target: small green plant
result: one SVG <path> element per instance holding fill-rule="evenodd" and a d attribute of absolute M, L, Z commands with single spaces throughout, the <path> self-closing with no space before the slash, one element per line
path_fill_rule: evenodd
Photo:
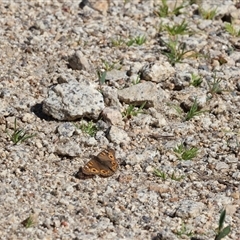
<path fill-rule="evenodd" d="M 168 17 L 169 15 L 173 15 L 177 16 L 181 14 L 180 11 L 184 7 L 183 2 L 181 5 L 177 6 L 177 1 L 175 1 L 175 4 L 172 10 L 170 10 L 169 6 L 167 4 L 167 0 L 161 0 L 162 3 L 161 6 L 160 6 L 158 11 L 156 11 L 156 14 L 160 17 Z"/>
<path fill-rule="evenodd" d="M 177 39 L 172 40 L 172 38 L 168 43 L 163 41 L 163 42 L 167 48 L 167 50 L 166 51 L 162 51 L 162 55 L 163 53 L 166 57 L 167 55 L 168 60 L 173 67 L 176 63 L 181 63 L 183 58 L 186 53 L 190 52 L 190 50 L 186 50 L 186 44 L 184 43 L 179 43 Z"/>
<path fill-rule="evenodd" d="M 137 116 L 138 114 L 143 113 L 143 109 L 146 103 L 145 101 L 139 108 L 135 107 L 136 106 L 131 104 L 123 111 L 122 115 L 124 119 L 129 119 L 133 116 Z"/>
<path fill-rule="evenodd" d="M 125 41 L 119 36 L 115 39 L 111 39 L 112 46 L 117 47 L 121 46 L 125 44 Z"/>
<path fill-rule="evenodd" d="M 102 61 L 102 62 L 104 66 L 102 67 L 106 70 L 104 71 L 110 71 L 114 69 L 121 69 L 121 67 L 119 63 L 120 62 L 115 62 L 111 63 L 107 61 L 103 60 Z"/>
<path fill-rule="evenodd" d="M 135 78 L 132 82 L 133 85 L 139 84 L 141 80 L 140 76 L 138 74 L 136 78 L 136 80 Z"/>
<path fill-rule="evenodd" d="M 160 18 L 161 17 L 167 17 L 169 14 L 169 8 L 167 4 L 166 0 L 162 0 L 162 2 L 161 0 L 162 4 L 159 8 L 159 12 L 158 10 L 157 14 Z"/>
<path fill-rule="evenodd" d="M 35 224 L 34 218 L 31 214 L 29 217 L 22 222 L 23 226 L 27 228 L 33 227 Z"/>
<path fill-rule="evenodd" d="M 229 225 L 227 227 L 223 228 L 223 226 L 225 219 L 226 215 L 226 211 L 225 209 L 221 211 L 219 222 L 217 230 L 217 233 L 215 237 L 215 240 L 220 240 L 222 239 L 230 233 L 231 229 Z"/>
<path fill-rule="evenodd" d="M 175 148 L 173 150 L 176 154 L 179 159 L 186 160 L 190 160 L 197 156 L 198 150 L 200 149 L 193 147 L 189 148 L 185 147 L 183 143 L 182 143 Z"/>
<path fill-rule="evenodd" d="M 84 124 L 84 123 L 79 126 L 75 125 L 76 127 L 82 130 L 82 132 L 86 133 L 92 137 L 95 135 L 98 130 L 97 126 L 96 125 L 96 124 L 91 121 L 90 121 L 86 124 Z"/>
<path fill-rule="evenodd" d="M 15 145 L 22 142 L 26 141 L 28 139 L 32 138 L 38 134 L 29 134 L 31 135 L 27 134 L 27 132 L 23 129 L 21 129 L 17 128 L 17 121 L 15 117 L 14 124 L 14 129 L 12 133 L 10 134 L 7 129 L 7 124 L 6 127 L 6 132 L 10 139 L 14 144 Z"/>
<path fill-rule="evenodd" d="M 174 171 L 170 176 L 171 179 L 175 181 L 179 181 L 183 179 L 184 177 L 184 175 L 179 176 L 179 177 L 175 175 Z"/>
<path fill-rule="evenodd" d="M 175 110 L 180 117 L 183 115 L 183 109 L 178 105 L 170 103 L 167 103 L 168 106 Z"/>
<path fill-rule="evenodd" d="M 161 26 L 162 29 L 166 30 L 169 34 L 173 36 L 178 35 L 183 35 L 189 33 L 189 29 L 188 25 L 185 21 L 185 18 L 180 24 L 176 24 L 172 26 L 166 25 Z"/>
<path fill-rule="evenodd" d="M 192 231 L 187 229 L 186 225 L 183 223 L 180 229 L 180 231 L 179 229 L 176 233 L 177 236 L 181 237 L 183 235 L 190 237 L 193 236 L 193 232 Z"/>
<path fill-rule="evenodd" d="M 157 169 L 155 169 L 153 173 L 154 173 L 154 175 L 163 179 L 164 180 L 168 179 L 167 178 L 167 174 L 166 173 L 161 171 Z"/>
<path fill-rule="evenodd" d="M 202 83 L 203 82 L 202 77 L 198 76 L 200 75 L 195 75 L 193 72 L 191 75 L 191 79 L 192 79 L 190 83 L 192 85 L 195 87 L 199 87 Z"/>
<path fill-rule="evenodd" d="M 106 75 L 107 73 L 108 72 L 99 70 L 97 71 L 98 79 L 100 87 L 106 82 Z"/>
<path fill-rule="evenodd" d="M 225 23 L 225 30 L 230 34 L 235 37 L 239 37 L 240 35 L 240 30 L 237 31 L 231 23 Z"/>
<path fill-rule="evenodd" d="M 199 9 L 201 16 L 204 18 L 202 19 L 212 20 L 214 19 L 217 13 L 217 8 L 212 9 L 210 10 L 206 10 L 202 8 Z"/>
<path fill-rule="evenodd" d="M 144 35 L 141 35 L 134 37 L 127 41 L 126 44 L 128 46 L 132 46 L 134 44 L 139 45 L 143 45 L 146 41 L 146 36 Z"/>
<path fill-rule="evenodd" d="M 176 176 L 175 173 L 173 173 L 170 175 L 166 174 L 166 173 L 161 171 L 157 169 L 155 169 L 153 173 L 154 173 L 154 175 L 163 179 L 164 180 L 166 180 L 168 177 L 175 181 L 179 181 L 183 179 L 184 177 L 183 175 L 179 177 Z"/>
<path fill-rule="evenodd" d="M 216 74 L 215 74 L 213 83 L 211 83 L 207 82 L 209 88 L 208 92 L 212 94 L 213 95 L 217 94 L 221 94 L 223 91 L 223 90 L 220 85 L 220 84 L 222 80 L 216 77 Z"/>
<path fill-rule="evenodd" d="M 207 111 L 199 111 L 199 108 L 196 97 L 194 101 L 194 102 L 190 109 L 187 113 L 184 119 L 185 121 L 189 121 L 191 119 L 195 116 L 199 115 Z"/>

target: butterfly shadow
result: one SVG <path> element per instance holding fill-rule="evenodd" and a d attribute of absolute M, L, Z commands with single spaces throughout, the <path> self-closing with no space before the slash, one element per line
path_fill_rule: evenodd
<path fill-rule="evenodd" d="M 83 173 L 82 168 L 81 166 L 78 171 L 75 175 L 75 177 L 81 180 L 84 180 L 89 179 L 94 177 L 94 175 L 87 175 Z"/>

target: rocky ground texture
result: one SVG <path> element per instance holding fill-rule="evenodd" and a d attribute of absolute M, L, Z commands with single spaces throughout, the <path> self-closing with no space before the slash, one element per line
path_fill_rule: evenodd
<path fill-rule="evenodd" d="M 161 240 L 190 239 L 206 240 L 215 238 L 221 210 L 226 209 L 224 227 L 230 225 L 231 231 L 224 239 L 240 239 L 240 94 L 240 2 L 235 0 L 203 0 L 181 1 L 139 0 L 83 1 L 45 0 L 2 0 L 0 6 L 0 61 L 0 137 L 0 233 L 1 239 L 147 239 Z M 98 176 L 87 178 L 80 177 L 81 169 L 92 157 L 108 147 L 115 150 L 119 168 L 111 177 L 105 178 Z M 185 155 L 197 149 L 196 155 L 191 158 Z M 32 137 L 18 142 L 23 135 Z"/>

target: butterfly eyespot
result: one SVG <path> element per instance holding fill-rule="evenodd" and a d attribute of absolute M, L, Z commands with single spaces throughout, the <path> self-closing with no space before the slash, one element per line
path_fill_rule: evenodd
<path fill-rule="evenodd" d="M 91 170 L 91 172 L 95 172 L 95 173 L 99 171 L 95 168 L 93 168 L 89 170 Z"/>

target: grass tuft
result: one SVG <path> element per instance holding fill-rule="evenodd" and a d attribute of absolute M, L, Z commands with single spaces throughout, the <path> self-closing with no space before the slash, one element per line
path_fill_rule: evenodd
<path fill-rule="evenodd" d="M 139 108 L 135 107 L 135 105 L 130 104 L 122 113 L 123 118 L 125 119 L 129 119 L 133 116 L 137 116 L 138 114 L 143 113 L 143 109 L 146 104 L 146 102 L 144 102 Z"/>
<path fill-rule="evenodd" d="M 78 125 L 74 125 L 79 129 L 81 129 L 82 132 L 86 133 L 92 137 L 95 136 L 95 135 L 98 130 L 98 129 L 95 123 L 92 122 L 94 121 L 89 121 L 88 123 L 84 123 L 79 126 Z"/>
<path fill-rule="evenodd" d="M 7 124 L 6 127 L 6 132 L 10 139 L 14 144 L 15 145 L 19 143 L 21 143 L 27 140 L 28 139 L 32 138 L 38 134 L 27 134 L 27 132 L 23 129 L 17 128 L 17 121 L 15 117 L 14 124 L 14 129 L 12 133 L 9 133 L 8 129 L 7 131 Z"/>
<path fill-rule="evenodd" d="M 191 160 L 196 157 L 199 149 L 194 147 L 189 148 L 185 147 L 183 143 L 182 143 L 175 148 L 173 150 L 176 154 L 179 159 L 184 160 Z"/>

